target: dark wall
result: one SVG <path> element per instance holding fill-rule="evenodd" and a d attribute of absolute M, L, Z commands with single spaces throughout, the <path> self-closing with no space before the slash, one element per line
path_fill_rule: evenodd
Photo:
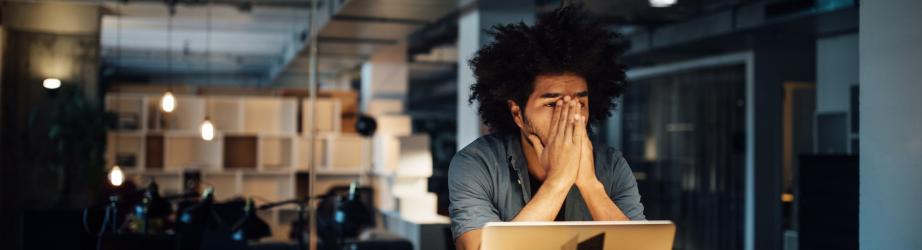
<path fill-rule="evenodd" d="M 755 36 L 754 43 L 754 128 L 754 147 L 753 151 L 754 173 L 754 217 L 755 227 L 753 243 L 756 249 L 782 249 L 782 212 L 780 199 L 782 191 L 782 125 L 783 83 L 792 81 L 815 82 L 815 39 L 814 35 L 766 30 Z"/>
<path fill-rule="evenodd" d="M 0 241 L 4 242 L 3 249 L 18 249 L 21 244 L 22 215 L 28 210 L 77 207 L 85 206 L 92 201 L 95 186 L 86 175 L 99 173 L 57 167 L 51 163 L 53 149 L 60 145 L 52 144 L 49 138 L 49 120 L 54 112 L 59 111 L 54 108 L 54 102 L 63 88 L 56 90 L 47 90 L 42 87 L 42 80 L 51 77 L 60 78 L 65 86 L 79 86 L 92 107 L 101 108 L 98 82 L 99 68 L 99 34 L 56 34 L 10 28 L 6 33 L 4 44 L 1 93 L 2 121 L 0 132 L 2 136 L 2 164 L 0 168 L 0 201 Z"/>

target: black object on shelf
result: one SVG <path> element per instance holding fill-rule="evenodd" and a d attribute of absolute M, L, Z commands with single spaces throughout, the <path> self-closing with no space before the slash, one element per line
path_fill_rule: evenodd
<path fill-rule="evenodd" d="M 801 155 L 798 173 L 799 183 L 797 198 L 799 210 L 799 249 L 809 250 L 814 249 L 858 249 L 858 206 L 859 178 L 858 157 L 846 155 Z"/>

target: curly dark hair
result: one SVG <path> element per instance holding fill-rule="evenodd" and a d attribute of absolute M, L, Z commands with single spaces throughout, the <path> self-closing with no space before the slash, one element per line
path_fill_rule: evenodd
<path fill-rule="evenodd" d="M 477 81 L 471 87 L 470 104 L 475 100 L 480 104 L 478 112 L 483 122 L 495 132 L 506 133 L 517 133 L 518 129 L 509 111 L 507 100 L 513 100 L 523 108 L 534 88 L 534 83 L 537 76 L 570 73 L 583 77 L 587 81 L 589 96 L 589 122 L 593 123 L 611 116 L 611 110 L 615 108 L 614 99 L 623 93 L 625 82 L 625 65 L 620 62 L 620 58 L 627 46 L 621 35 L 608 30 L 598 21 L 589 17 L 580 5 L 568 5 L 539 16 L 534 26 L 529 26 L 523 23 L 494 26 L 486 32 L 494 37 L 494 41 L 480 49 L 469 62 Z"/>

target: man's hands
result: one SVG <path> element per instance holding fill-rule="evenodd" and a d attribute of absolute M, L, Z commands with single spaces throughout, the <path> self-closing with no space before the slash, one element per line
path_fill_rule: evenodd
<path fill-rule="evenodd" d="M 544 182 L 551 185 L 568 188 L 574 184 L 578 185 L 591 180 L 596 181 L 592 158 L 592 147 L 587 135 L 586 124 L 588 119 L 580 113 L 582 106 L 579 101 L 566 96 L 562 100 L 558 100 L 552 115 L 548 139 L 544 141 L 534 135 L 529 135 L 527 139 L 531 142 L 542 166 L 547 170 L 547 177 Z"/>
<path fill-rule="evenodd" d="M 584 122 L 582 126 L 578 128 L 578 133 L 582 137 L 581 142 L 578 177 L 575 182 L 576 186 L 581 189 L 595 184 L 600 183 L 596 177 L 594 161 L 593 148 L 592 144 L 588 137 L 585 122 Z"/>

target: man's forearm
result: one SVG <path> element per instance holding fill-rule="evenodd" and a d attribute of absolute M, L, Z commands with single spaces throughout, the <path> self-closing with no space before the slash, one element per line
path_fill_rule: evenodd
<path fill-rule="evenodd" d="M 630 220 L 616 205 L 609 197 L 602 183 L 596 180 L 580 183 L 577 186 L 589 210 L 594 221 L 621 221 Z"/>
<path fill-rule="evenodd" d="M 512 221 L 553 221 L 556 217 L 572 185 L 569 185 L 546 182 L 539 189 L 532 199 L 520 211 Z"/>

